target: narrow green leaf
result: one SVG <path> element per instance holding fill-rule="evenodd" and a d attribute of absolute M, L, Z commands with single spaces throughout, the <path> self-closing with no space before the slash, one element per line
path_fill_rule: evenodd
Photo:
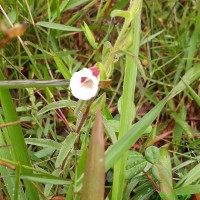
<path fill-rule="evenodd" d="M 71 184 L 68 189 L 66 195 L 66 199 L 64 200 L 73 200 L 74 198 L 73 199 L 74 194 L 73 189 L 73 184 Z"/>
<path fill-rule="evenodd" d="M 45 196 L 49 196 L 51 194 L 51 190 L 53 186 L 53 184 L 46 184 L 44 190 L 44 194 Z M 51 173 L 54 177 L 55 176 L 58 177 L 61 172 L 61 169 L 57 169 L 55 170 Z"/>
<path fill-rule="evenodd" d="M 118 37 L 114 47 L 117 49 L 124 49 L 125 47 L 125 51 L 133 53 L 137 57 L 139 53 L 139 47 L 141 24 L 141 18 L 142 0 L 136 0 L 131 3 L 128 11 L 113 11 L 111 15 L 117 15 L 121 16 L 125 18 L 124 24 Z M 121 98 L 120 127 L 118 137 L 119 140 L 124 136 L 131 127 L 131 126 L 136 114 L 135 109 L 134 99 L 136 83 L 137 71 L 137 62 L 131 56 L 127 54 L 125 64 L 125 72 L 124 77 L 123 92 Z M 127 153 L 125 151 L 123 155 L 120 159 L 114 166 L 114 171 L 112 193 L 112 200 L 117 199 L 122 200 L 125 183 L 125 174 L 127 157 Z"/>
<path fill-rule="evenodd" d="M 140 181 L 136 178 L 134 178 L 130 180 L 127 185 L 123 194 L 123 199 L 131 199 L 129 197 L 131 193 L 138 183 Z"/>
<path fill-rule="evenodd" d="M 154 172 L 156 172 L 156 174 L 159 180 L 160 186 L 160 190 L 159 194 L 162 199 L 168 200 L 175 199 L 173 200 L 179 199 L 176 196 L 170 183 L 171 181 L 171 179 L 169 183 L 169 178 L 168 178 L 170 174 L 169 173 L 165 167 L 161 164 L 156 163 L 153 167 L 154 168 Z"/>
<path fill-rule="evenodd" d="M 100 111 L 101 110 L 98 110 L 94 124 L 92 131 L 87 158 L 85 172 L 83 181 L 83 185 L 81 199 L 84 200 L 103 200 L 104 198 L 104 189 L 105 175 L 105 171 L 104 144 L 104 135 L 103 130 L 102 117 Z"/>
<path fill-rule="evenodd" d="M 61 30 L 62 31 L 76 32 L 83 31 L 79 28 L 73 27 L 72 26 L 68 26 L 61 24 L 51 22 L 41 21 L 39 22 L 37 22 L 36 25 L 51 29 Z"/>
<path fill-rule="evenodd" d="M 86 23 L 84 21 L 84 26 L 82 26 L 82 28 L 88 41 L 93 48 L 96 49 L 97 49 L 98 43 L 95 42 L 95 40 L 94 36 L 92 32 Z"/>
<path fill-rule="evenodd" d="M 190 170 L 177 184 L 178 187 L 181 183 L 182 185 L 183 186 L 187 186 L 194 183 L 200 179 L 200 164 L 198 164 Z"/>
<path fill-rule="evenodd" d="M 76 197 L 79 196 L 80 198 L 80 194 L 79 193 L 81 189 L 82 185 L 83 176 L 85 169 L 86 160 L 87 156 L 87 148 L 85 147 L 82 148 L 82 153 L 77 166 L 76 168 L 75 177 L 75 182 L 73 186 L 74 188 L 74 190 L 73 190 L 76 195 Z"/>
<path fill-rule="evenodd" d="M 31 174 L 29 175 L 25 174 L 21 174 L 20 178 L 24 180 L 28 180 L 40 183 L 52 184 L 59 185 L 67 185 L 71 184 L 71 181 L 64 179 L 51 175 L 35 174 Z"/>
<path fill-rule="evenodd" d="M 164 29 L 160 31 L 152 35 L 151 35 L 148 37 L 144 39 L 140 42 L 140 46 L 141 46 L 149 42 L 165 31 L 165 29 Z"/>
<path fill-rule="evenodd" d="M 56 160 L 55 165 L 56 168 L 60 167 L 67 156 L 72 149 L 73 149 L 74 145 L 75 142 L 77 137 L 76 134 L 72 133 L 70 134 L 69 134 L 63 142 L 58 155 Z"/>
<path fill-rule="evenodd" d="M 200 192 L 200 184 L 195 184 L 197 185 L 190 185 L 181 187 L 174 189 L 176 194 L 179 195 L 184 195 L 195 194 L 199 194 Z"/>
<path fill-rule="evenodd" d="M 68 107 L 73 108 L 77 106 L 77 102 L 70 100 L 59 100 L 61 101 L 54 102 L 49 104 L 41 109 L 37 114 L 37 115 L 41 115 L 49 111 L 57 109 L 62 108 Z"/>
<path fill-rule="evenodd" d="M 54 54 L 54 57 L 53 57 L 58 68 L 60 72 L 63 76 L 65 79 L 66 80 L 70 80 L 71 76 L 71 74 L 68 69 L 67 67 L 59 57 L 54 53 L 53 52 L 54 51 L 50 51 L 53 53 L 51 54 Z"/>
<path fill-rule="evenodd" d="M 171 161 L 169 153 L 166 148 L 161 148 L 160 151 L 160 157 L 159 162 L 155 163 L 153 167 L 153 171 L 159 180 L 160 188 L 161 192 L 160 190 L 159 194 L 161 197 L 162 198 L 167 200 L 176 199 L 178 199 L 177 198 L 173 189 L 172 180 L 172 172 Z"/>
<path fill-rule="evenodd" d="M 172 175 L 172 166 L 170 154 L 167 149 L 163 148 L 161 148 L 160 151 L 160 157 L 159 162 L 163 164 L 161 165 L 164 166 L 168 173 L 167 179 L 171 187 L 173 187 L 173 183 L 171 182 L 173 182 Z"/>
<path fill-rule="evenodd" d="M 7 197 L 10 197 L 10 200 L 14 195 L 13 187 L 14 189 L 16 186 L 14 179 L 13 170 L 12 170 L 7 167 L 0 165 L 0 172 L 2 175 L 2 179 L 5 185 L 6 185 L 7 193 L 8 191 Z M 0 157 L 2 158 L 6 158 L 11 159 L 10 150 L 7 150 L 11 147 L 6 147 L 5 139 L 7 136 L 7 129 L 3 129 L 1 130 L 0 131 L 0 142 L 1 146 L 5 146 L 0 148 Z M 25 196 L 23 192 L 22 193 L 22 189 L 21 185 L 18 184 L 18 188 L 20 188 L 20 196 L 18 197 L 25 199 Z M 0 115 L 0 121 L 1 125 L 3 121 L 4 124 L 2 117 Z"/>
<path fill-rule="evenodd" d="M 24 139 L 22 129 L 19 123 L 15 125 L 7 127 L 8 132 L 8 136 L 10 140 L 10 143 L 13 145 L 11 149 L 12 155 L 13 158 L 21 164 L 29 166 L 31 166 L 31 165 L 28 153 Z M 10 94 L 8 90 L 4 89 L 0 89 L 0 96 L 1 104 L 3 111 L 6 123 L 10 122 L 19 121 L 18 117 L 16 113 L 15 107 Z M 30 200 L 34 200 L 39 198 L 38 192 L 34 186 L 28 181 L 24 181 L 26 191 L 28 196 Z M 1 72 L 0 73 L 0 80 L 3 80 L 3 76 Z M 26 172 L 25 168 L 23 172 Z"/>
<path fill-rule="evenodd" d="M 200 107 L 200 96 L 191 88 L 193 87 L 191 87 L 186 83 L 183 81 L 186 86 L 192 97 L 199 107 Z"/>
<path fill-rule="evenodd" d="M 89 1 L 91 0 L 70 0 L 67 5 L 67 9 L 71 9 L 76 7 Z"/>
<path fill-rule="evenodd" d="M 48 148 L 44 148 L 36 152 L 34 152 L 34 155 L 38 158 L 43 158 L 47 156 L 51 156 L 55 150 L 55 147 L 51 148 L 53 147 L 46 147 Z"/>
<path fill-rule="evenodd" d="M 17 200 L 19 199 L 19 195 L 18 197 L 19 194 L 20 188 L 20 172 L 21 170 L 20 165 L 17 165 L 15 172 L 15 186 L 14 199 Z"/>
<path fill-rule="evenodd" d="M 155 192 L 155 188 L 152 185 L 152 184 L 147 181 L 141 181 L 140 183 L 139 181 L 139 186 L 135 188 L 134 187 L 134 191 L 136 191 L 136 194 L 134 196 L 134 200 L 145 200 L 149 199 L 150 196 Z"/>
<path fill-rule="evenodd" d="M 174 112 L 173 111 L 172 116 L 173 118 L 178 125 L 184 130 L 187 135 L 191 138 L 193 137 L 194 130 L 192 130 L 192 129 L 188 123 L 186 123 L 188 122 L 182 119 L 181 118 L 179 115 Z"/>
<path fill-rule="evenodd" d="M 25 142 L 28 144 L 39 146 L 44 147 L 59 149 L 61 148 L 61 144 L 53 140 L 49 139 L 33 138 L 25 138 Z"/>

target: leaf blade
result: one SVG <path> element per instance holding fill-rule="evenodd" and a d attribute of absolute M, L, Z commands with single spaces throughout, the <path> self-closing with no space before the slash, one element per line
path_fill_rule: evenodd
<path fill-rule="evenodd" d="M 103 130 L 102 117 L 100 111 L 101 110 L 98 110 L 94 124 L 92 131 L 87 158 L 86 164 L 85 173 L 83 180 L 82 196 L 81 200 L 94 200 L 92 199 L 99 200 L 103 200 L 104 198 L 104 191 L 105 171 L 105 166 L 104 145 L 104 135 Z"/>

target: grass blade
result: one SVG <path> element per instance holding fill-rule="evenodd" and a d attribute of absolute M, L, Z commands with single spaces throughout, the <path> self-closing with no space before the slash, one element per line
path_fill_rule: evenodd
<path fill-rule="evenodd" d="M 24 180 L 28 180 L 36 182 L 50 184 L 63 185 L 67 185 L 71 184 L 71 181 L 64 179 L 54 176 L 50 175 L 35 174 L 33 175 L 21 174 L 20 178 L 21 177 Z"/>
<path fill-rule="evenodd" d="M 69 107 L 72 108 L 70 107 L 75 107 L 77 106 L 77 102 L 70 100 L 59 100 L 61 101 L 57 101 L 49 104 L 41 109 L 41 110 L 36 114 L 41 115 L 49 111 L 61 108 Z"/>
<path fill-rule="evenodd" d="M 58 69 L 66 80 L 69 80 L 71 78 L 71 74 L 64 63 L 63 62 L 52 50 L 52 54 L 55 56 L 53 57 L 56 64 L 58 68 Z"/>
<path fill-rule="evenodd" d="M 175 193 L 178 195 L 186 195 L 195 194 L 199 194 L 200 192 L 200 184 L 195 184 L 197 185 L 191 185 L 180 187 L 175 189 Z"/>
<path fill-rule="evenodd" d="M 29 166 L 31 166 L 28 153 L 24 139 L 21 127 L 19 124 L 18 124 L 11 126 L 7 127 L 8 133 L 9 138 L 12 145 L 12 155 L 15 159 L 17 161 L 21 164 Z M 2 108 L 3 110 L 6 123 L 10 122 L 17 121 L 19 120 L 17 115 L 15 109 L 12 99 L 8 90 L 4 89 L 0 89 L 0 97 Z M 38 193 L 37 191 L 32 185 L 29 181 L 24 181 L 27 194 L 30 199 L 39 199 Z M 3 78 L 3 76 L 0 72 L 0 77 L 1 81 Z M 23 171 L 26 172 L 26 170 Z"/>
<path fill-rule="evenodd" d="M 62 146 L 56 160 L 55 166 L 56 168 L 60 167 L 67 156 L 71 150 L 72 150 L 77 137 L 76 136 L 76 135 L 72 133 L 73 134 L 69 134 L 63 142 Z"/>
<path fill-rule="evenodd" d="M 200 107 L 200 96 L 191 88 L 193 87 L 190 87 L 186 82 L 185 84 L 192 97 L 199 107 Z"/>
<path fill-rule="evenodd" d="M 172 176 L 171 161 L 169 153 L 167 150 L 168 149 L 161 148 L 160 151 L 160 157 L 159 162 L 154 165 L 154 169 L 156 169 L 156 172 L 159 178 L 160 184 L 160 190 L 159 194 L 161 197 L 162 198 L 168 200 L 173 199 L 177 199 L 177 198 L 174 192 L 172 182 Z"/>
<path fill-rule="evenodd" d="M 61 30 L 62 31 L 66 31 L 73 32 L 82 31 L 82 29 L 70 26 L 68 26 L 61 24 L 50 22 L 40 21 L 39 23 L 38 21 L 36 25 L 51 29 Z"/>
<path fill-rule="evenodd" d="M 134 93 L 136 84 L 137 68 L 137 61 L 133 59 L 131 55 L 126 55 L 126 61 L 124 81 L 122 98 L 122 104 L 120 118 L 120 124 L 119 135 L 118 139 L 120 139 L 130 128 L 133 121 L 135 117 L 135 106 L 133 102 L 134 98 Z M 135 0 L 132 4 L 128 13 L 131 17 L 133 14 L 131 26 L 133 27 L 129 30 L 129 35 L 125 36 L 127 40 L 127 46 L 129 41 L 132 41 L 130 46 L 126 49 L 137 57 L 139 52 L 139 48 L 141 19 L 140 14 L 141 16 L 142 0 Z M 114 167 L 113 185 L 112 198 L 113 200 L 117 199 L 121 200 L 123 196 L 123 192 L 125 183 L 125 173 L 127 157 L 127 153 L 125 153 Z M 122 31 L 124 27 L 128 27 L 129 19 L 125 17 L 125 22 Z M 124 14 L 121 12 L 122 16 Z"/>

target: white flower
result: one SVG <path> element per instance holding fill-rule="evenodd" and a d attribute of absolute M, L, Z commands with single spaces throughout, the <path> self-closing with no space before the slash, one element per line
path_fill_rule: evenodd
<path fill-rule="evenodd" d="M 79 71 L 74 73 L 71 78 L 70 82 L 70 86 L 72 94 L 75 97 L 82 100 L 88 100 L 95 96 L 98 90 L 99 78 L 99 70 L 96 66 L 89 68 L 85 68 Z"/>

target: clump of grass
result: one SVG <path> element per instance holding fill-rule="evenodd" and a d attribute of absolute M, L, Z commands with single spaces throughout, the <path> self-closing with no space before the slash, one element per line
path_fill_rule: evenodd
<path fill-rule="evenodd" d="M 192 195 L 197 196 L 200 191 L 199 186 L 199 107 L 200 103 L 199 92 L 199 80 L 200 75 L 199 56 L 199 24 L 200 10 L 198 1 L 167 1 L 161 2 L 136 0 L 132 2 L 126 1 L 77 1 L 38 1 L 16 1 L 1 2 L 0 8 L 1 12 L 1 43 L 0 96 L 1 105 L 0 112 L 0 146 L 1 198 L 14 199 L 90 199 L 94 197 L 92 193 L 98 194 L 95 199 L 135 199 L 159 198 L 164 199 L 189 199 Z M 85 67 L 90 67 L 95 65 L 100 69 L 101 73 L 99 92 L 94 98 L 88 101 L 77 100 L 70 93 L 69 82 L 73 73 Z"/>

